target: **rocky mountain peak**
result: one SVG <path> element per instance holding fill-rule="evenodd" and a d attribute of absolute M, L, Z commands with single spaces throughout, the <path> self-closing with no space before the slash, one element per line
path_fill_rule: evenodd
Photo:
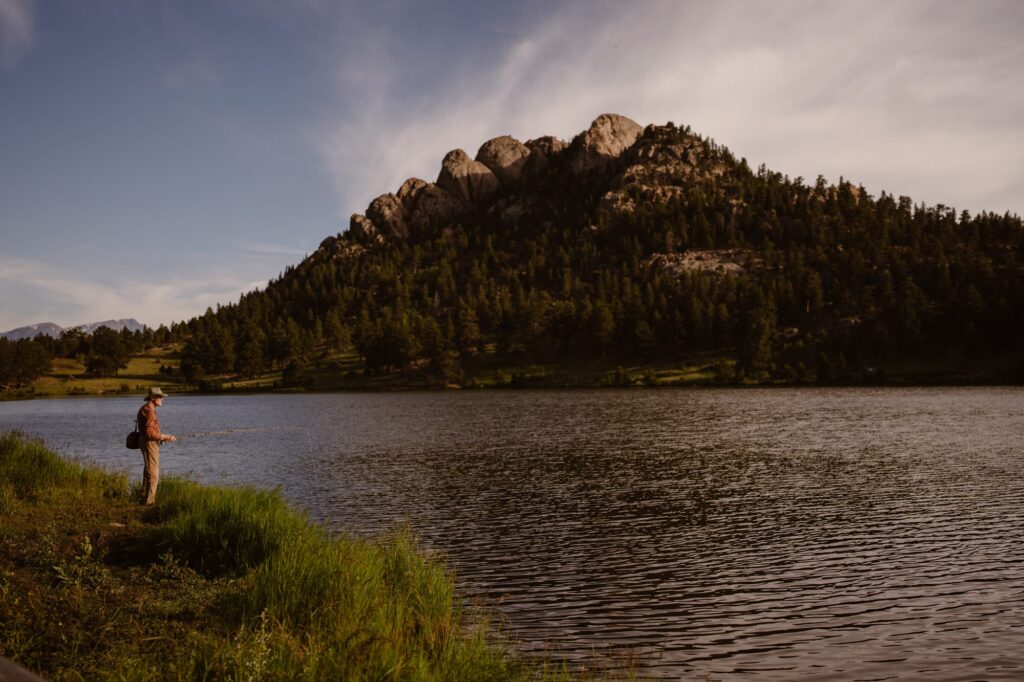
<path fill-rule="evenodd" d="M 619 157 L 624 151 L 632 146 L 643 132 L 643 128 L 638 124 L 627 117 L 615 114 L 603 114 L 593 121 L 589 128 L 573 140 L 573 169 L 578 172 L 586 172 L 605 165 L 611 160 Z"/>
<path fill-rule="evenodd" d="M 462 149 L 451 150 L 444 158 L 435 184 L 411 177 L 394 193 L 382 194 L 371 202 L 365 213 L 352 215 L 347 236 L 352 242 L 367 245 L 389 239 L 404 239 L 420 231 L 450 223 L 471 208 L 499 210 L 504 214 L 519 216 L 529 202 L 529 197 L 508 197 L 509 193 L 524 192 L 524 183 L 538 178 L 551 169 L 554 161 L 565 154 L 568 162 L 564 167 L 571 173 L 582 174 L 605 166 L 635 146 L 643 131 L 640 125 L 626 117 L 615 114 L 603 114 L 569 144 L 550 135 L 523 142 L 507 134 L 483 142 L 474 160 Z M 502 206 L 489 206 L 498 199 L 500 190 Z"/>

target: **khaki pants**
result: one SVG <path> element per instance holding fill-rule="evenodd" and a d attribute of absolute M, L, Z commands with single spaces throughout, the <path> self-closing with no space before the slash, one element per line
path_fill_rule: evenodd
<path fill-rule="evenodd" d="M 151 505 L 155 503 L 159 474 L 159 442 L 155 441 L 148 441 L 144 440 L 141 444 L 141 449 L 143 456 L 143 461 L 144 467 L 142 485 L 142 493 L 143 503 L 147 505 Z"/>

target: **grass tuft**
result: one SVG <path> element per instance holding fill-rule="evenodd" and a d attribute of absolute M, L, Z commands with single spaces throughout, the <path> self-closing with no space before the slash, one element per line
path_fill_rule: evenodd
<path fill-rule="evenodd" d="M 90 466 L 83 466 L 62 458 L 46 447 L 42 440 L 29 438 L 17 431 L 0 433 L 0 478 L 11 491 L 5 493 L 0 491 L 0 496 L 13 496 L 22 500 L 37 498 L 57 488 L 72 487 L 79 493 L 97 494 L 106 497 L 126 496 L 128 488 L 127 478 L 124 474 L 109 472 Z"/>
<path fill-rule="evenodd" d="M 314 532 L 306 518 L 288 508 L 276 491 L 265 491 L 249 488 L 204 487 L 193 482 L 169 476 L 161 482 L 157 504 L 151 513 L 157 524 L 149 537 L 158 554 L 169 550 L 186 561 L 192 568 L 208 576 L 231 574 L 240 575 L 279 553 L 283 544 L 294 536 Z"/>

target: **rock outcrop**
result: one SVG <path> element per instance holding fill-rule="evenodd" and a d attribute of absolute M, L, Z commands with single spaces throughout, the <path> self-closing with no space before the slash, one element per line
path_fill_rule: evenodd
<path fill-rule="evenodd" d="M 688 272 L 701 272 L 726 276 L 738 276 L 752 270 L 761 269 L 763 265 L 763 259 L 753 251 L 741 249 L 706 249 L 702 250 L 691 250 L 684 253 L 655 253 L 642 263 L 646 269 L 659 270 L 673 277 L 679 277 Z"/>
<path fill-rule="evenodd" d="M 706 142 L 671 125 L 663 126 L 649 126 L 642 137 L 622 155 L 622 162 L 627 165 L 615 182 L 615 187 L 602 197 L 600 208 L 613 213 L 630 213 L 637 207 L 634 198 L 651 203 L 663 203 L 685 194 L 686 187 L 696 182 L 723 174 L 727 170 L 720 161 L 716 162 Z"/>
<path fill-rule="evenodd" d="M 503 186 L 512 186 L 521 180 L 531 152 L 529 148 L 514 138 L 506 135 L 492 139 L 484 143 L 477 152 L 476 161 L 482 163 L 492 171 Z"/>
<path fill-rule="evenodd" d="M 617 158 L 627 149 L 633 145 L 643 132 L 643 128 L 629 118 L 615 114 L 603 114 L 593 121 L 589 129 L 575 138 L 572 144 L 572 167 L 576 172 L 581 173 L 602 167 L 612 160 Z"/>
<path fill-rule="evenodd" d="M 329 236 L 323 240 L 317 249 L 309 258 L 315 262 L 335 262 L 351 260 L 357 257 L 366 251 L 366 247 L 353 241 L 351 229 L 344 235 Z"/>
<path fill-rule="evenodd" d="M 456 149 L 446 154 L 436 185 L 467 203 L 477 203 L 490 197 L 498 189 L 498 180 L 493 171 L 481 162 L 470 159 L 462 149 Z"/>
<path fill-rule="evenodd" d="M 400 188 L 397 195 L 402 204 L 407 225 L 413 231 L 423 231 L 433 226 L 449 222 L 465 209 L 464 203 L 448 192 L 433 183 L 429 183 L 418 178 L 410 178 Z"/>
<path fill-rule="evenodd" d="M 639 187 L 645 199 L 660 200 L 678 191 L 675 178 L 684 176 L 687 169 L 698 164 L 697 152 L 683 144 L 674 146 L 658 139 L 656 145 L 641 137 L 644 131 L 637 123 L 621 115 L 603 114 L 569 144 L 550 135 L 522 143 L 510 136 L 495 137 L 481 145 L 474 161 L 460 148 L 445 155 L 436 183 L 410 177 L 395 193 L 382 194 L 371 202 L 364 215 L 356 214 L 351 217 L 348 235 L 353 243 L 368 245 L 392 239 L 404 239 L 426 230 L 451 227 L 468 209 L 486 209 L 512 222 L 530 216 L 532 199 L 527 190 L 530 181 L 549 171 L 557 158 L 563 157 L 570 172 L 582 173 L 605 166 L 612 160 L 622 158 L 627 170 L 615 178 L 600 205 L 610 212 L 632 211 L 636 203 L 628 198 L 626 189 Z M 501 201 L 493 203 L 499 188 L 504 189 Z"/>
<path fill-rule="evenodd" d="M 396 194 L 404 206 L 408 205 L 412 198 L 426 187 L 431 184 L 419 178 L 413 177 L 406 180 L 399 189 Z"/>
<path fill-rule="evenodd" d="M 364 215 L 360 214 L 353 214 L 350 219 L 348 234 L 354 240 L 361 243 L 367 243 L 381 241 L 383 238 L 379 231 L 372 221 Z"/>
<path fill-rule="evenodd" d="M 384 236 L 404 239 L 409 236 L 409 229 L 405 219 L 404 209 L 402 203 L 396 195 L 389 193 L 380 196 L 372 201 L 367 210 L 367 216 Z"/>
<path fill-rule="evenodd" d="M 525 146 L 531 151 L 526 166 L 526 173 L 531 176 L 539 174 L 548 168 L 552 161 L 564 151 L 569 145 L 565 142 L 552 136 L 544 136 L 526 142 Z"/>

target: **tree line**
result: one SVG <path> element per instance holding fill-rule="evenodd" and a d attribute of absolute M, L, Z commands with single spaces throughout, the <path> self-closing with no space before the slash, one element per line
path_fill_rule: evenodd
<path fill-rule="evenodd" d="M 161 343 L 167 343 L 171 337 L 171 331 L 162 325 L 157 331 L 149 328 L 133 331 L 126 328 L 118 332 L 104 325 L 88 334 L 78 329 L 65 329 L 57 339 L 43 333 L 29 339 L 11 340 L 0 336 L 0 385 L 6 391 L 26 387 L 40 377 L 50 372 L 54 358 L 77 359 L 83 363 L 89 377 L 117 376 L 118 371 L 126 368 L 129 358 Z"/>

